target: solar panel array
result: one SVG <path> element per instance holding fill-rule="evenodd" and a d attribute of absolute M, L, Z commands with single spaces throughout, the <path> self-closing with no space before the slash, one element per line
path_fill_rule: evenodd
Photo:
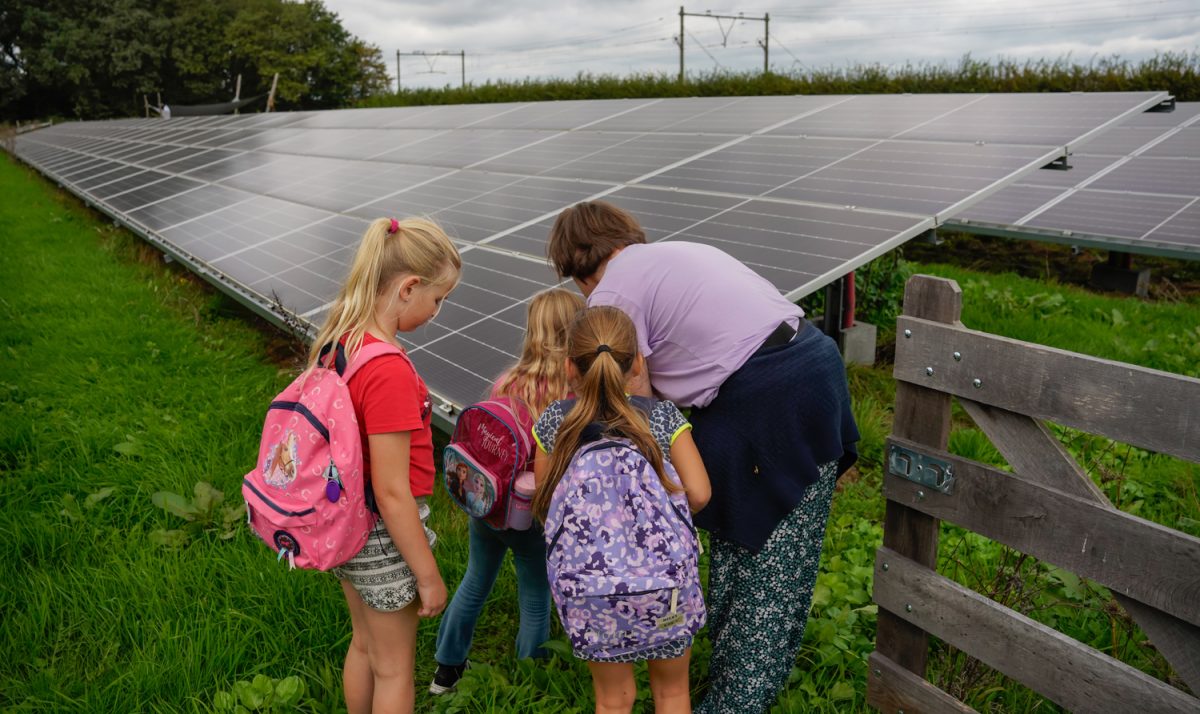
<path fill-rule="evenodd" d="M 15 144 L 18 156 L 264 314 L 317 325 L 328 309 L 367 221 L 380 216 L 426 214 L 442 223 L 460 246 L 465 264 L 463 280 L 432 325 L 402 336 L 432 391 L 450 406 L 476 401 L 499 372 L 515 359 L 523 333 L 526 303 L 535 292 L 561 283 L 544 260 L 548 230 L 559 210 L 582 200 L 605 198 L 635 214 L 651 240 L 690 240 L 721 247 L 759 272 L 792 300 L 809 294 L 1096 135 L 1166 98 L 1165 92 L 1092 94 L 819 96 L 612 100 L 423 107 L 72 123 L 21 135 Z"/>
<path fill-rule="evenodd" d="M 1086 145 L 1070 159 L 1071 171 L 1035 171 L 1016 184 L 981 202 L 950 224 L 981 232 L 1060 242 L 1113 250 L 1200 259 L 1200 102 L 1179 103 L 1173 112 L 1141 114 Z"/>

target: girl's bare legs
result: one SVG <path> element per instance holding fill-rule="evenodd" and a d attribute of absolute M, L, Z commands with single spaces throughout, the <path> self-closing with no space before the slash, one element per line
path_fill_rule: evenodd
<path fill-rule="evenodd" d="M 690 714 L 691 710 L 688 669 L 690 657 L 690 647 L 679 658 L 660 660 L 648 660 L 647 664 L 651 690 L 655 706 L 655 714 Z"/>
<path fill-rule="evenodd" d="M 633 665 L 629 663 L 587 662 L 592 676 L 597 714 L 628 714 L 632 709 L 636 696 L 636 688 Z"/>
<path fill-rule="evenodd" d="M 414 707 L 415 691 L 413 678 L 419 602 L 415 601 L 399 612 L 380 612 L 365 605 L 358 594 L 348 582 L 343 581 L 343 588 L 350 606 L 354 631 L 344 673 L 344 684 L 348 711 L 352 714 L 368 711 L 372 714 L 411 713 Z M 367 666 L 365 676 L 362 670 L 361 654 L 354 644 L 365 641 Z"/>
<path fill-rule="evenodd" d="M 342 579 L 341 584 L 348 604 L 352 623 L 352 638 L 346 656 L 343 673 L 343 686 L 348 714 L 370 714 L 374 683 L 368 653 L 368 637 L 364 611 L 367 607 L 357 592 L 348 581 Z"/>

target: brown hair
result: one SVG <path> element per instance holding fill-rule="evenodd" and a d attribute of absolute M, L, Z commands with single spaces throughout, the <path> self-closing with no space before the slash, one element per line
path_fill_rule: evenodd
<path fill-rule="evenodd" d="M 569 391 L 564 366 L 568 328 L 585 303 L 576 292 L 560 288 L 553 288 L 538 293 L 530 300 L 527 317 L 527 327 L 520 357 L 517 363 L 504 374 L 494 392 L 498 396 L 504 396 L 522 402 L 535 419 L 552 401 L 564 398 Z"/>
<path fill-rule="evenodd" d="M 561 277 L 585 279 L 595 274 L 603 262 L 612 256 L 613 252 L 629 245 L 646 243 L 645 234 L 635 218 L 627 212 L 604 200 L 579 203 L 560 212 L 551 230 L 548 248 L 548 258 Z"/>
<path fill-rule="evenodd" d="M 617 308 L 606 306 L 589 307 L 579 313 L 568 331 L 567 355 L 580 374 L 576 401 L 559 428 L 545 478 L 539 483 L 532 502 L 532 510 L 542 521 L 546 517 L 552 496 L 580 445 L 584 428 L 594 422 L 601 422 L 605 434 L 628 438 L 650 463 L 668 492 L 680 492 L 680 487 L 668 480 L 664 472 L 662 451 L 652 435 L 646 415 L 630 404 L 625 392 L 626 379 L 638 353 L 636 330 L 630 318 Z"/>
<path fill-rule="evenodd" d="M 458 280 L 462 265 L 461 258 L 452 241 L 436 223 L 422 218 L 409 218 L 395 222 L 396 229 L 392 231 L 393 219 L 380 218 L 373 221 L 366 231 L 354 256 L 350 271 L 310 349 L 308 368 L 316 366 L 322 347 L 346 336 L 345 348 L 349 356 L 359 349 L 372 317 L 377 299 L 398 276 L 414 275 L 431 287 Z"/>

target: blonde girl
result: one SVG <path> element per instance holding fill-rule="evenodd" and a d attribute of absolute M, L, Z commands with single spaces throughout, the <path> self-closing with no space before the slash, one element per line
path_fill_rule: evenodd
<path fill-rule="evenodd" d="M 363 441 L 364 475 L 368 488 L 368 501 L 381 517 L 360 553 L 333 572 L 340 580 L 349 609 L 353 631 L 342 678 L 349 713 L 413 712 L 416 633 L 419 617 L 435 617 L 445 606 L 447 592 L 431 550 L 436 537 L 425 525 L 434 478 L 430 399 L 426 388 L 406 354 L 390 354 L 372 360 L 355 373 L 348 384 Z M 399 347 L 396 333 L 412 331 L 432 320 L 460 278 L 461 260 L 456 248 L 439 226 L 425 219 L 379 219 L 370 224 L 354 257 L 350 272 L 313 344 L 308 366 L 318 364 L 320 347 L 340 340 L 349 356 L 371 342 L 389 342 Z"/>
<path fill-rule="evenodd" d="M 546 518 L 554 493 L 580 447 L 606 437 L 617 436 L 630 440 L 651 464 L 668 494 L 684 491 L 693 513 L 705 507 L 710 493 L 708 476 L 690 433 L 690 425 L 672 402 L 627 395 L 627 387 L 645 373 L 645 361 L 639 352 L 635 327 L 629 317 L 615 307 L 590 307 L 581 312 L 568 333 L 567 377 L 574 386 L 577 399 L 551 402 L 533 428 L 539 448 L 535 456 L 534 474 L 538 485 L 531 509 L 540 520 Z M 688 677 L 691 635 L 656 646 L 646 657 L 656 713 L 690 712 Z M 633 665 L 628 656 L 589 656 L 588 665 L 593 678 L 597 713 L 631 712 L 636 695 Z M 681 482 L 672 481 L 662 464 L 668 457 Z M 702 612 L 702 602 L 691 603 Z"/>
<path fill-rule="evenodd" d="M 454 688 L 465 669 L 477 620 L 494 585 L 506 552 L 511 548 L 517 577 L 520 623 L 515 642 L 517 658 L 542 656 L 541 644 L 549 638 L 550 598 L 545 568 L 545 547 L 541 527 L 536 524 L 527 531 L 496 531 L 474 517 L 469 522 L 469 554 L 465 575 L 440 623 L 435 658 L 438 664 L 429 692 L 438 695 Z M 551 401 L 565 397 L 568 389 L 564 360 L 567 328 L 583 305 L 583 300 L 576 292 L 551 288 L 534 296 L 529 303 L 526 332 L 519 361 L 497 379 L 490 398 L 508 398 L 514 405 L 522 428 L 530 430 L 534 419 Z"/>

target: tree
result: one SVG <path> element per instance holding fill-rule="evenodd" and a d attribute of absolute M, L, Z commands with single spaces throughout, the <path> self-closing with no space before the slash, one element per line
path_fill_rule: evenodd
<path fill-rule="evenodd" d="M 0 0 L 0 118 L 67 116 L 89 119 L 140 114 L 142 95 L 160 93 L 169 104 L 215 103 L 232 97 L 237 75 L 242 75 L 243 97 L 266 91 L 273 74 L 280 73 L 277 98 L 280 108 L 335 108 L 389 88 L 381 51 L 350 34 L 320 0 L 205 0 Z"/>
<path fill-rule="evenodd" d="M 285 108 L 329 108 L 344 106 L 360 97 L 388 90 L 387 71 L 379 49 L 355 37 L 343 28 L 336 14 L 328 10 L 320 0 L 310 0 L 300 3 L 281 3 L 274 0 L 253 0 L 246 3 L 227 29 L 226 36 L 231 49 L 234 71 L 242 73 L 244 81 L 252 76 L 256 81 L 278 73 L 277 101 Z"/>

